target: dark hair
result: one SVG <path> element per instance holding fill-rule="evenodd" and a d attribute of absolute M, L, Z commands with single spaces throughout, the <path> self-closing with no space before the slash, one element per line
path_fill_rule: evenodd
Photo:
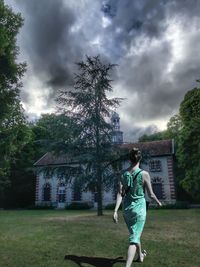
<path fill-rule="evenodd" d="M 129 154 L 129 158 L 132 164 L 136 164 L 142 159 L 142 155 L 140 150 L 139 149 L 134 147 L 134 148 L 131 149 Z"/>

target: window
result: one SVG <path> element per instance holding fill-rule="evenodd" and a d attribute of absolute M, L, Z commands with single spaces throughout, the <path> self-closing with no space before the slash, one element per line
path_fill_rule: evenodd
<path fill-rule="evenodd" d="M 163 198 L 162 183 L 153 183 L 152 186 L 154 192 L 158 199 L 163 199 Z"/>
<path fill-rule="evenodd" d="M 58 202 L 61 203 L 65 202 L 65 192 L 66 194 L 65 185 L 64 184 L 60 184 L 58 188 Z"/>
<path fill-rule="evenodd" d="M 43 188 L 43 201 L 50 201 L 51 199 L 51 187 L 49 183 L 46 183 Z"/>
<path fill-rule="evenodd" d="M 162 171 L 161 165 L 161 161 L 159 160 L 151 160 L 149 163 L 149 167 L 150 171 L 154 172 L 158 172 Z"/>

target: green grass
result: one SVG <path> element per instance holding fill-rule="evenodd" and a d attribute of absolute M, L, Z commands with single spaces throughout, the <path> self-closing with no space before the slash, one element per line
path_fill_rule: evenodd
<path fill-rule="evenodd" d="M 125 259 L 128 246 L 128 232 L 120 210 L 119 215 L 119 223 L 115 225 L 112 221 L 112 211 L 105 211 L 104 216 L 98 217 L 94 211 L 75 211 L 43 210 L 28 210 L 26 211 L 0 211 L 0 267 L 51 267 L 73 267 L 78 266 L 73 262 L 64 260 L 65 254 L 71 254 L 79 256 L 110 258 L 115 258 L 121 256 Z M 147 267 L 200 267 L 200 255 L 199 251 L 200 247 L 200 210 L 191 209 L 189 210 L 149 210 L 147 220 L 142 238 L 142 246 L 147 250 L 148 254 L 142 266 Z M 126 266 L 124 263 L 116 263 L 114 267 Z M 132 266 L 140 266 L 140 264 L 136 263 Z M 81 266 L 92 266 L 84 264 Z"/>

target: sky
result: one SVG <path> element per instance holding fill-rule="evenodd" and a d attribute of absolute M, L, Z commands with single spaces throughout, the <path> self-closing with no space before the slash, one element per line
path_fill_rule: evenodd
<path fill-rule="evenodd" d="M 85 59 L 86 55 L 91 56 L 101 55 L 102 60 L 118 65 L 113 73 L 113 92 L 108 97 L 121 97 L 125 99 L 117 110 L 121 119 L 121 129 L 124 133 L 124 142 L 136 141 L 142 135 L 165 129 L 170 117 L 178 113 L 179 107 L 187 91 L 197 86 L 196 80 L 200 78 L 200 0 L 194 0 L 73 0 L 5 0 L 5 3 L 12 7 L 14 12 L 20 12 L 24 20 L 24 24 L 20 31 L 17 40 L 20 51 L 18 60 L 27 62 L 27 71 L 23 79 L 23 87 L 21 91 L 22 102 L 29 119 L 36 119 L 43 113 L 53 112 L 55 108 L 55 98 L 57 91 L 64 88 L 68 90 L 72 88 L 74 74 L 78 71 L 75 63 Z"/>

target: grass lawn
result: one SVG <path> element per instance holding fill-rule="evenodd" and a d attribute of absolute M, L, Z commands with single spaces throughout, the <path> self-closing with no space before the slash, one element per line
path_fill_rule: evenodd
<path fill-rule="evenodd" d="M 0 213 L 0 266 L 3 267 L 68 267 L 74 267 L 78 265 L 74 261 L 64 260 L 64 256 L 69 254 L 77 256 L 97 257 L 111 259 L 122 256 L 125 260 L 128 246 L 128 232 L 120 210 L 119 215 L 119 223 L 115 225 L 112 221 L 112 211 L 105 211 L 104 216 L 98 217 L 94 211 L 77 211 L 43 210 L 9 211 L 1 210 Z M 142 266 L 146 267 L 200 267 L 200 210 L 191 209 L 189 210 L 149 210 L 147 220 L 142 238 L 142 246 L 147 250 L 148 254 Z M 125 264 L 119 262 L 115 264 L 90 265 L 85 263 L 79 266 L 87 266 L 116 267 L 125 266 Z M 132 266 L 141 266 L 138 262 Z"/>

